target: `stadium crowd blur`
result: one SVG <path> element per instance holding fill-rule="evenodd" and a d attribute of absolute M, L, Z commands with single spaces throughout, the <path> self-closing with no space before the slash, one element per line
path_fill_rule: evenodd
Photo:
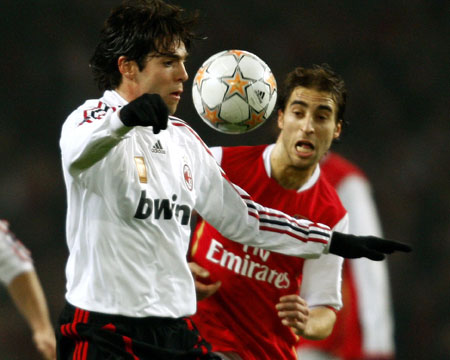
<path fill-rule="evenodd" d="M 442 1 L 324 1 L 305 2 L 283 1 L 227 1 L 207 2 L 181 0 L 177 3 L 186 8 L 201 10 L 200 30 L 209 38 L 196 44 L 186 65 L 191 78 L 187 83 L 177 115 L 191 124 L 209 145 L 266 144 L 274 140 L 275 119 L 246 135 L 222 135 L 202 123 L 193 107 L 190 90 L 194 74 L 203 61 L 216 52 L 227 49 L 243 49 L 255 53 L 269 65 L 277 79 L 282 79 L 287 71 L 298 65 L 310 66 L 315 63 L 328 63 L 345 79 L 349 93 L 346 116 L 350 124 L 344 131 L 342 142 L 334 148 L 361 166 L 372 181 L 386 237 L 411 243 L 415 251 L 408 255 L 392 255 L 389 262 L 396 326 L 397 359 L 450 359 L 450 268 L 448 258 L 450 254 L 450 113 L 449 109 L 450 79 L 449 55 L 450 3 Z M 46 0 L 35 3 L 6 0 L 1 5 L 0 37 L 3 53 L 0 64 L 2 76 L 0 122 L 0 218 L 8 219 L 12 229 L 31 251 L 48 300 L 54 323 L 63 305 L 64 285 L 64 266 L 67 254 L 64 231 L 66 206 L 58 143 L 62 123 L 70 111 L 85 98 L 98 96 L 88 64 L 102 21 L 111 6 L 112 1 L 66 1 Z M 29 330 L 2 288 L 0 292 L 0 359 L 39 359 L 29 338 Z"/>

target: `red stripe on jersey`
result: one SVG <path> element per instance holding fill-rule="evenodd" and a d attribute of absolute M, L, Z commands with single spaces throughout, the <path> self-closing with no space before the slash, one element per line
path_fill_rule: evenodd
<path fill-rule="evenodd" d="M 73 356 L 73 360 L 81 360 L 82 353 L 84 342 L 77 341 L 74 352 Z"/>
<path fill-rule="evenodd" d="M 270 217 L 283 218 L 289 221 L 290 224 L 294 224 L 294 226 L 299 228 L 298 231 L 304 230 L 308 232 L 308 237 L 303 237 L 295 236 L 289 231 L 285 230 L 283 231 L 276 228 L 272 228 L 267 226 L 260 226 L 260 229 L 268 231 L 272 231 L 280 233 L 289 234 L 293 235 L 295 238 L 299 239 L 304 242 L 311 241 L 316 242 L 320 242 L 326 244 L 329 242 L 325 240 L 313 239 L 308 239 L 311 235 L 310 227 L 298 223 L 293 219 L 289 219 L 289 217 L 284 214 L 281 214 L 264 211 L 259 211 L 255 209 L 256 213 L 251 212 L 249 207 L 248 215 L 255 217 L 260 222 L 260 214 L 269 216 Z M 328 226 L 321 224 L 315 224 L 316 227 L 321 228 L 325 230 L 329 230 Z M 250 197 L 244 195 L 240 195 L 242 199 L 247 199 L 253 201 Z M 280 224 L 280 226 L 289 226 L 289 224 Z M 322 234 L 325 236 L 327 234 Z M 248 204 L 245 205 L 249 206 Z"/>
<path fill-rule="evenodd" d="M 89 317 L 89 313 L 90 312 L 86 311 L 83 310 L 84 315 L 83 316 L 83 317 L 81 321 L 83 323 L 87 323 Z"/>
<path fill-rule="evenodd" d="M 256 214 L 249 211 L 248 213 L 249 215 L 254 217 L 255 218 L 259 221 L 260 217 L 259 219 L 259 215 L 257 212 Z"/>
<path fill-rule="evenodd" d="M 293 233 L 289 231 L 269 227 L 265 226 L 260 226 L 261 231 L 262 230 L 280 233 L 283 234 L 287 234 L 290 236 L 302 241 L 303 242 L 308 242 L 308 241 L 312 242 L 316 242 L 325 244 L 329 244 L 327 240 L 320 239 L 308 238 L 306 239 Z"/>
<path fill-rule="evenodd" d="M 186 323 L 188 328 L 190 331 L 194 330 L 194 327 L 191 319 L 187 318 L 184 319 Z"/>
<path fill-rule="evenodd" d="M 63 336 L 68 336 L 68 335 L 66 331 L 66 325 L 61 325 L 60 328 L 60 330 Z"/>
<path fill-rule="evenodd" d="M 82 313 L 82 310 L 76 307 L 74 317 L 74 321 L 68 326 L 67 331 L 70 335 L 78 337 L 78 334 L 76 328 L 77 323 L 80 321 L 80 317 L 82 316 L 81 311 Z"/>
<path fill-rule="evenodd" d="M 31 253 L 31 251 L 27 249 L 23 243 L 21 241 L 14 237 L 13 239 L 14 243 L 13 244 L 13 248 L 12 248 L 15 254 L 22 260 L 26 262 L 32 262 Z M 12 236 L 14 234 L 10 233 L 11 237 Z"/>
<path fill-rule="evenodd" d="M 179 127 L 186 127 L 194 136 L 203 146 L 209 155 L 213 156 L 209 148 L 208 147 L 200 137 L 191 127 L 184 123 L 180 122 L 174 122 L 180 120 L 172 120 L 172 125 Z"/>
<path fill-rule="evenodd" d="M 82 347 L 83 349 L 81 355 L 81 360 L 85 360 L 87 359 L 87 355 L 89 344 L 87 341 L 84 341 Z"/>
<path fill-rule="evenodd" d="M 75 308 L 74 319 L 72 323 L 63 325 L 60 328 L 62 335 L 65 336 L 76 338 L 76 344 L 73 355 L 72 360 L 86 360 L 87 358 L 88 345 L 89 345 L 87 341 L 80 341 L 81 339 L 77 331 L 76 327 L 78 323 L 87 323 L 89 316 L 89 312 L 78 308 Z"/>
<path fill-rule="evenodd" d="M 139 360 L 139 359 L 134 353 L 132 349 L 132 340 L 130 337 L 126 336 L 122 336 L 122 338 L 125 344 L 125 351 L 133 357 L 133 360 Z"/>
<path fill-rule="evenodd" d="M 296 221 L 291 219 L 284 214 L 281 214 L 269 212 L 263 211 L 259 211 L 260 214 L 267 215 L 271 217 L 283 218 L 287 220 L 291 223 L 293 223 L 300 228 L 302 228 L 308 230 L 309 230 L 309 228 L 308 226 L 297 223 Z"/>
<path fill-rule="evenodd" d="M 72 359 L 75 360 L 79 360 L 79 356 L 81 347 L 81 343 L 79 342 L 77 342 L 75 348 L 74 353 Z"/>
<path fill-rule="evenodd" d="M 208 348 L 207 350 L 206 346 L 202 345 L 200 347 L 202 351 L 203 356 L 204 355 L 208 353 Z"/>
<path fill-rule="evenodd" d="M 103 331 L 104 330 L 115 332 L 116 330 L 116 326 L 114 324 L 110 323 L 102 327 Z"/>
<path fill-rule="evenodd" d="M 2 232 L 12 240 L 11 245 L 12 243 L 12 249 L 17 256 L 22 260 L 28 262 L 32 262 L 31 253 L 29 249 L 27 249 L 25 245 L 17 238 L 13 232 L 9 230 L 8 225 L 9 227 L 9 223 L 5 220 L 0 220 L 0 231 Z"/>

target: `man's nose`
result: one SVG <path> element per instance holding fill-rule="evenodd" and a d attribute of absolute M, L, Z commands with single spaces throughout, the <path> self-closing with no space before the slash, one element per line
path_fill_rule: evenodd
<path fill-rule="evenodd" d="M 301 127 L 302 131 L 306 133 L 310 133 L 314 132 L 313 119 L 312 115 L 309 114 L 305 116 L 301 123 Z"/>
<path fill-rule="evenodd" d="M 184 63 L 180 64 L 180 68 L 179 79 L 183 82 L 187 81 L 189 77 L 188 73 L 187 73 Z"/>

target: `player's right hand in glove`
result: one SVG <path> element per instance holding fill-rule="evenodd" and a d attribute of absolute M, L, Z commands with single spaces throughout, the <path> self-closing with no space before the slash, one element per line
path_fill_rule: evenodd
<path fill-rule="evenodd" d="M 409 245 L 399 242 L 384 239 L 373 236 L 359 236 L 337 232 L 333 232 L 332 234 L 329 252 L 330 253 L 346 258 L 356 258 L 365 257 L 377 261 L 383 260 L 385 258 L 385 254 L 390 254 L 396 251 L 409 252 L 413 249 Z"/>
<path fill-rule="evenodd" d="M 119 116 L 124 125 L 129 127 L 138 126 L 152 126 L 154 134 L 158 134 L 162 130 L 166 129 L 168 121 L 169 111 L 167 106 L 159 94 L 143 94 L 143 95 L 132 101 L 126 105 L 120 110 L 120 114 Z"/>

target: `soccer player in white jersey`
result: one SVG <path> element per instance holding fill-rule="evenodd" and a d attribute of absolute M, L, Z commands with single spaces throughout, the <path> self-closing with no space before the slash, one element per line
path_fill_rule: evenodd
<path fill-rule="evenodd" d="M 365 259 L 352 259 L 344 261 L 343 272 L 343 283 L 342 288 L 344 308 L 339 312 L 332 334 L 323 341 L 301 341 L 298 353 L 300 359 L 311 360 L 391 359 L 395 357 L 394 335 L 394 324 L 392 310 L 387 261 L 376 262 Z M 382 235 L 380 221 L 370 182 L 364 172 L 357 166 L 338 153 L 331 152 L 322 159 L 320 166 L 325 177 L 335 187 L 342 202 L 349 214 L 349 232 L 353 234 L 372 234 L 378 236 Z"/>
<path fill-rule="evenodd" d="M 48 308 L 44 293 L 40 282 L 33 265 L 32 259 L 28 250 L 14 235 L 9 229 L 8 223 L 4 220 L 0 220 L 0 282 L 6 286 L 11 297 L 15 305 L 19 311 L 24 317 L 32 331 L 34 344 L 44 359 L 51 360 L 56 359 L 56 343 L 54 330 L 50 320 Z"/>
<path fill-rule="evenodd" d="M 214 359 L 208 344 L 198 333 L 193 323 L 185 318 L 196 311 L 195 285 L 186 259 L 189 244 L 191 211 L 195 210 L 228 237 L 239 242 L 298 257 L 318 257 L 323 253 L 333 253 L 347 257 L 366 257 L 381 260 L 385 253 L 410 249 L 404 244 L 373 237 L 360 238 L 330 231 L 327 225 L 294 218 L 255 203 L 250 196 L 229 181 L 197 134 L 183 120 L 173 117 L 183 90 L 183 84 L 188 78 L 184 65 L 192 39 L 196 38 L 192 30 L 193 18 L 182 9 L 159 0 L 137 0 L 123 3 L 113 10 L 106 21 L 90 64 L 99 87 L 105 91 L 100 99 L 88 100 L 69 115 L 63 126 L 60 143 L 68 206 L 66 232 L 69 255 L 66 267 L 66 305 L 61 313 L 58 329 L 58 355 L 60 359 L 99 359 L 122 358 L 147 359 Z"/>

